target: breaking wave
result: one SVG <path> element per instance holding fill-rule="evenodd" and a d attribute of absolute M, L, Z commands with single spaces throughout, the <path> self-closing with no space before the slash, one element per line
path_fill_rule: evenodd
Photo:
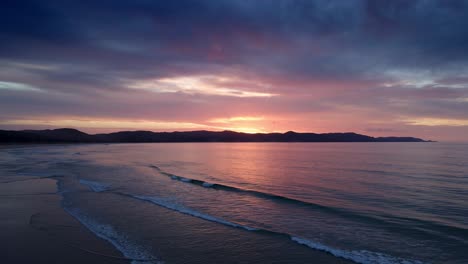
<path fill-rule="evenodd" d="M 127 258 L 131 261 L 132 264 L 158 264 L 162 263 L 158 259 L 154 257 L 141 246 L 131 241 L 123 234 L 119 232 L 114 228 L 110 225 L 100 223 L 86 215 L 76 208 L 72 208 L 64 207 L 64 210 L 76 219 L 97 236 L 109 242 Z"/>
<path fill-rule="evenodd" d="M 171 202 L 166 198 L 150 196 L 133 195 L 124 193 L 116 192 L 117 194 L 152 203 L 165 208 L 209 221 L 218 223 L 227 226 L 243 229 L 247 231 L 267 234 L 271 235 L 284 237 L 293 241 L 296 243 L 306 246 L 312 249 L 323 251 L 338 257 L 350 260 L 356 263 L 367 264 L 423 264 L 423 262 L 404 259 L 387 255 L 382 253 L 363 250 L 346 250 L 330 247 L 318 242 L 286 233 L 278 232 L 271 230 L 252 227 L 240 224 L 216 217 L 208 214 L 202 213 L 193 209 Z"/>
<path fill-rule="evenodd" d="M 95 192 L 101 192 L 109 190 L 109 189 L 111 185 L 109 184 L 105 184 L 98 182 L 87 180 L 81 179 L 79 180 L 80 184 L 82 184 L 88 186 L 89 188 Z"/>

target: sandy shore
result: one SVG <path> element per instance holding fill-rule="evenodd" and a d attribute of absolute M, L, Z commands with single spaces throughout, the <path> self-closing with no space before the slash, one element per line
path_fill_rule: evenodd
<path fill-rule="evenodd" d="M 23 177 L 2 177 L 0 179 L 0 258 L 2 263 L 113 263 L 129 263 L 128 259 L 124 261 L 122 254 L 107 242 L 97 237 L 64 211 L 60 206 L 61 197 L 56 192 L 56 181 L 52 179 L 38 179 Z"/>
<path fill-rule="evenodd" d="M 126 258 L 109 243 L 97 237 L 79 222 L 64 211 L 60 206 L 61 196 L 56 193 L 56 180 L 48 178 L 15 177 L 0 177 L 0 258 L 3 263 L 94 263 L 130 263 Z M 289 241 L 286 241 L 284 246 L 277 249 L 263 249 L 267 255 L 275 255 L 272 251 L 277 251 L 278 258 L 276 263 L 284 263 L 283 258 L 287 259 L 287 248 L 292 247 L 307 252 L 307 263 L 350 263 L 345 260 L 336 258 L 323 252 L 314 252 Z M 158 225 L 150 225 L 157 229 L 150 232 L 165 237 L 165 230 L 177 230 L 181 232 L 183 228 L 173 228 L 174 223 L 171 219 L 178 219 L 178 214 L 163 208 L 155 207 L 148 203 L 141 203 L 139 210 L 149 211 L 156 210 L 160 217 Z M 161 245 L 169 262 L 181 263 L 181 257 L 180 252 L 188 252 L 190 248 L 181 250 L 176 245 Z M 246 243 L 250 243 L 254 246 L 258 244 L 269 244 L 270 237 L 265 236 L 245 238 Z M 232 238 L 239 239 L 247 233 L 227 227 L 217 226 L 227 232 L 233 232 Z M 214 259 L 221 258 L 230 252 L 218 252 L 217 256 L 210 256 Z M 201 226 L 205 221 L 182 216 L 182 219 L 200 221 Z M 124 208 L 133 208 L 134 206 L 124 206 L 128 199 L 121 197 Z M 196 230 L 187 231 L 192 234 L 197 233 Z M 160 239 L 158 241 L 170 241 L 171 239 Z M 186 260 L 190 263 L 189 253 Z M 245 260 L 240 263 L 251 263 Z M 239 255 L 239 260 L 244 259 Z"/>
<path fill-rule="evenodd" d="M 130 197 L 111 192 L 94 192 L 85 185 L 78 183 L 75 177 L 53 178 L 52 172 L 46 173 L 38 168 L 32 176 L 13 158 L 6 155 L 0 177 L 0 263 L 91 263 L 131 263 L 112 244 L 96 235 L 80 222 L 66 212 L 61 206 L 62 194 L 57 193 L 57 181 L 69 184 L 73 192 L 65 194 L 67 202 L 78 208 L 85 208 L 90 215 L 99 216 L 99 223 L 124 231 L 132 239 L 130 244 L 115 238 L 112 234 L 106 234 L 127 252 L 137 246 L 141 246 L 166 263 L 324 263 L 343 264 L 351 262 L 321 251 L 316 251 L 285 238 L 260 233 L 248 232 L 244 230 L 211 222 Z M 43 164 L 33 160 L 32 165 Z"/>

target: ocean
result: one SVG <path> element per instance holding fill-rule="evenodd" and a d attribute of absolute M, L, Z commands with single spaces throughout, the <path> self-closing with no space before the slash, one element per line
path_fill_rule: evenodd
<path fill-rule="evenodd" d="M 320 263 L 313 254 L 318 251 L 334 256 L 322 262 L 347 261 L 357 263 L 468 263 L 468 144 L 432 143 L 193 143 L 48 145 L 4 147 L 0 148 L 0 176 L 14 177 L 20 180 L 35 177 L 56 179 L 57 192 L 62 198 L 62 208 L 99 237 L 107 241 L 135 263 Z"/>

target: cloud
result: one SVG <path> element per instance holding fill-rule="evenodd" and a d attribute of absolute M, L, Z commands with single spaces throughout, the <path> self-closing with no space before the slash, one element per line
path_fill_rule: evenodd
<path fill-rule="evenodd" d="M 325 0 L 269 1 L 189 0 L 175 1 L 47 1 L 29 0 L 20 2 L 7 0 L 1 3 L 0 16 L 0 120 L 67 120 L 85 118 L 96 120 L 142 120 L 158 122 L 212 125 L 208 120 L 223 120 L 231 123 L 248 122 L 228 119 L 235 117 L 269 117 L 262 120 L 250 120 L 248 124 L 260 130 L 354 131 L 377 127 L 383 132 L 389 127 L 374 125 L 384 123 L 399 126 L 394 133 L 405 133 L 416 127 L 403 120 L 468 120 L 468 54 L 466 50 L 468 43 L 468 2 L 435 0 L 395 1 L 358 0 L 354 1 Z M 434 127 L 424 126 L 440 136 L 444 133 Z"/>
<path fill-rule="evenodd" d="M 248 91 L 253 86 L 257 86 L 257 84 L 246 83 L 242 84 L 246 87 L 232 87 L 231 83 L 236 82 L 229 78 L 218 76 L 181 76 L 183 77 L 161 78 L 161 79 L 137 81 L 128 85 L 129 88 L 134 89 L 141 89 L 159 93 L 176 93 L 199 94 L 240 97 L 271 97 L 277 94 L 255 91 Z"/>
<path fill-rule="evenodd" d="M 217 128 L 200 124 L 185 122 L 152 121 L 144 120 L 114 120 L 92 119 L 26 119 L 18 119 L 16 120 L 10 120 L 0 121 L 1 125 L 37 126 L 39 125 L 55 127 L 74 127 L 84 129 L 127 129 L 131 128 L 133 130 L 156 130 L 179 129 L 210 129 Z"/>
<path fill-rule="evenodd" d="M 0 89 L 6 89 L 20 91 L 40 91 L 40 89 L 36 87 L 27 84 L 11 82 L 0 81 Z"/>
<path fill-rule="evenodd" d="M 240 122 L 247 122 L 256 121 L 260 121 L 266 119 L 263 117 L 245 116 L 235 116 L 237 117 L 221 118 L 215 118 L 208 121 L 208 122 L 213 123 L 223 123 Z"/>
<path fill-rule="evenodd" d="M 447 119 L 427 118 L 421 118 L 419 119 L 403 119 L 402 121 L 409 124 L 409 125 L 426 126 L 452 126 L 456 127 L 461 126 L 468 126 L 468 119 Z"/>

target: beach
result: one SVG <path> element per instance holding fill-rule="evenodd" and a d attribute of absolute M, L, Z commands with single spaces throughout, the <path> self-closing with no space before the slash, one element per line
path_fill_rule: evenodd
<path fill-rule="evenodd" d="M 289 240 L 278 242 L 277 238 L 262 234 L 254 236 L 244 230 L 218 225 L 214 227 L 207 225 L 204 220 L 182 215 L 167 209 L 155 207 L 148 203 L 135 204 L 133 200 L 120 195 L 99 193 L 100 196 L 105 195 L 112 201 L 119 204 L 122 209 L 112 210 L 107 206 L 107 216 L 118 222 L 119 214 L 124 212 L 128 219 L 120 218 L 124 222 L 132 218 L 131 215 L 146 214 L 146 221 L 132 227 L 152 234 L 145 243 L 151 247 L 157 248 L 158 257 L 148 257 L 142 248 L 109 233 L 94 221 L 75 214 L 73 210 L 64 210 L 62 193 L 59 192 L 58 182 L 63 180 L 61 175 L 43 176 L 20 175 L 0 175 L 0 234 L 1 258 L 7 263 L 196 263 L 202 262 L 209 263 L 261 263 L 264 258 L 272 259 L 272 263 L 352 263 L 320 251 L 315 251 Z M 190 241 L 192 236 L 204 240 L 210 244 L 209 248 Z M 94 200 L 97 193 L 84 191 L 80 198 Z M 127 254 L 135 256 L 141 255 L 143 259 L 125 257 L 118 249 L 122 250 Z M 91 206 L 92 210 L 104 210 L 97 202 Z M 174 244 L 174 237 L 184 240 L 184 244 Z M 80 203 L 78 198 L 73 204 Z M 193 225 L 199 228 L 192 229 Z"/>
<path fill-rule="evenodd" d="M 1 257 L 8 263 L 188 263 L 195 264 L 218 263 L 308 263 L 343 264 L 348 263 L 379 264 L 466 263 L 467 224 L 466 219 L 466 176 L 468 169 L 463 161 L 467 154 L 464 146 L 437 143 L 419 144 L 339 143 L 335 144 L 299 143 L 191 143 L 169 144 L 81 144 L 2 147 L 0 154 L 0 228 Z"/>
<path fill-rule="evenodd" d="M 218 0 L 19 1 L 1 1 L 0 24 L 0 264 L 59 263 L 208 264 L 468 264 L 468 0 L 355 0 L 270 0 L 266 1 Z"/>
<path fill-rule="evenodd" d="M 39 179 L 31 177 L 10 177 L 0 176 L 0 249 L 0 258 L 3 263 L 123 263 L 130 263 L 126 260 L 122 260 L 123 255 L 110 244 L 96 236 L 63 210 L 60 205 L 61 198 L 57 191 L 56 180 L 50 179 Z"/>

